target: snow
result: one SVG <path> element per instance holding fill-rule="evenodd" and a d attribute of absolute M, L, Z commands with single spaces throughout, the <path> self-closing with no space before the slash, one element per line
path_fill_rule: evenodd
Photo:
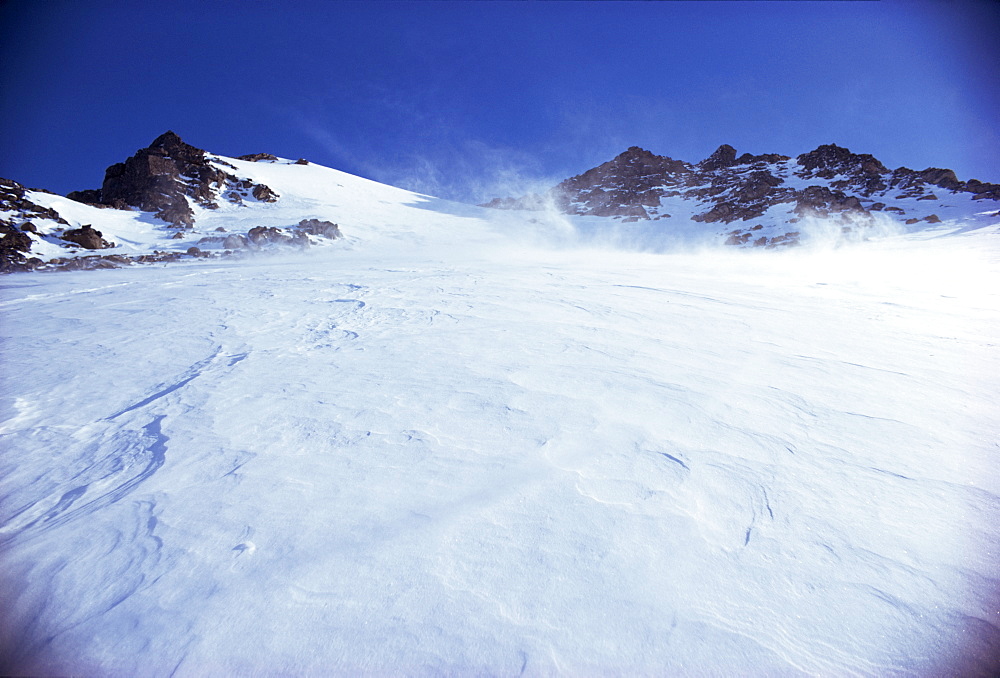
<path fill-rule="evenodd" d="M 278 203 L 221 207 L 198 218 L 206 233 L 221 224 L 279 225 L 314 216 L 340 222 L 348 243 L 302 255 L 206 261 L 102 271 L 16 274 L 0 280 L 2 386 L 0 475 L 0 664 L 7 674 L 124 676 L 400 674 L 989 675 L 1000 652 L 1000 473 L 996 464 L 1000 415 L 993 404 L 1000 384 L 1000 224 L 965 229 L 954 224 L 860 244 L 781 251 L 728 251 L 663 240 L 655 255 L 622 238 L 599 239 L 598 222 L 529 212 L 486 211 L 390 188 L 321 167 L 225 160 L 282 196 Z"/>

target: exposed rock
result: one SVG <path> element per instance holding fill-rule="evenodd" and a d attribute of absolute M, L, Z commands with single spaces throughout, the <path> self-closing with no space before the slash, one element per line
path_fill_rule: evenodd
<path fill-rule="evenodd" d="M 342 235 L 337 224 L 332 222 L 315 219 L 304 219 L 299 222 L 298 227 L 302 232 L 331 239 L 341 238 Z"/>
<path fill-rule="evenodd" d="M 978 200 L 983 199 L 1000 200 L 1000 185 L 982 182 L 973 179 L 964 183 L 961 190 L 974 194 L 974 199 Z"/>
<path fill-rule="evenodd" d="M 723 144 L 706 159 L 702 161 L 698 164 L 699 168 L 706 171 L 710 171 L 733 166 L 737 164 L 736 155 L 736 149 L 727 144 Z"/>
<path fill-rule="evenodd" d="M 32 241 L 31 236 L 9 224 L 0 221 L 0 271 L 13 270 L 27 261 L 26 253 L 30 252 Z"/>
<path fill-rule="evenodd" d="M 565 212 L 576 214 L 592 214 L 596 216 L 612 216 L 650 218 L 645 207 L 658 206 L 664 191 L 662 187 L 674 177 L 690 173 L 691 166 L 664 156 L 658 156 L 638 147 L 632 147 L 614 159 L 578 176 L 565 180 L 549 192 L 553 202 Z"/>
<path fill-rule="evenodd" d="M 831 212 L 842 212 L 849 211 L 867 214 L 857 197 L 847 195 L 841 191 L 832 190 L 824 186 L 809 186 L 798 194 L 796 205 L 793 211 L 801 216 L 812 214 L 826 216 Z"/>
<path fill-rule="evenodd" d="M 702 206 L 702 213 L 691 216 L 694 221 L 727 223 L 761 217 L 772 208 L 787 204 L 785 221 L 792 224 L 804 216 L 871 216 L 862 203 L 871 205 L 870 210 L 903 215 L 902 208 L 886 205 L 885 197 L 938 201 L 941 190 L 971 193 L 976 200 L 1000 200 L 1000 185 L 958 180 L 951 170 L 932 168 L 917 172 L 904 167 L 891 171 L 870 154 L 857 154 L 833 144 L 823 145 L 792 160 L 788 155 L 738 153 L 731 145 L 722 144 L 706 159 L 694 165 L 633 147 L 608 162 L 560 183 L 544 196 L 530 195 L 519 198 L 495 198 L 482 206 L 503 209 L 538 209 L 551 204 L 567 214 L 608 216 L 628 221 L 665 218 L 664 199 L 677 198 L 693 201 Z M 785 179 L 793 174 L 802 179 L 812 179 L 816 182 L 803 189 L 789 187 Z"/>
<path fill-rule="evenodd" d="M 86 204 L 93 205 L 99 205 L 103 206 L 101 202 L 101 189 L 86 189 L 88 190 L 75 191 L 69 192 L 66 197 L 72 200 Z"/>
<path fill-rule="evenodd" d="M 926 183 L 938 186 L 952 191 L 961 190 L 962 184 L 952 170 L 948 169 L 932 168 L 928 168 L 919 173 L 920 178 Z"/>
<path fill-rule="evenodd" d="M 64 240 L 78 245 L 83 248 L 92 250 L 99 249 L 105 249 L 115 247 L 114 243 L 110 243 L 103 238 L 103 233 L 94 229 L 91 225 L 85 225 L 78 229 L 71 229 L 63 232 L 60 237 Z"/>
<path fill-rule="evenodd" d="M 155 213 L 158 218 L 178 226 L 191 226 L 194 222 L 192 203 L 208 209 L 218 208 L 217 197 L 241 182 L 237 177 L 221 169 L 219 165 L 232 167 L 229 163 L 209 159 L 204 151 L 183 142 L 175 133 L 169 131 L 156 138 L 148 148 L 141 149 L 125 161 L 108 167 L 101 190 L 74 191 L 67 197 L 90 204 L 100 204 L 121 208 L 128 206 Z M 271 202 L 278 198 L 267 186 L 253 185 L 253 191 L 263 196 L 262 200 Z"/>
<path fill-rule="evenodd" d="M 743 245 L 750 241 L 753 236 L 750 232 L 745 232 L 741 233 L 738 231 L 734 231 L 729 234 L 729 236 L 725 242 L 726 245 L 735 246 Z"/>
<path fill-rule="evenodd" d="M 268 153 L 255 153 L 257 154 L 252 154 L 240 156 L 237 159 L 245 161 L 250 161 L 255 162 L 266 161 L 273 162 L 278 161 L 277 157 Z"/>
<path fill-rule="evenodd" d="M 25 193 L 26 189 L 19 183 L 8 179 L 0 178 L 0 211 L 13 213 L 17 216 L 5 218 L 0 218 L 0 222 L 9 224 L 32 219 L 42 220 L 47 219 L 65 225 L 70 225 L 53 209 L 44 207 L 35 203 L 28 199 Z"/>
<path fill-rule="evenodd" d="M 709 223 L 718 222 L 728 223 L 742 217 L 738 215 L 738 207 L 732 203 L 727 202 L 723 202 L 717 204 L 704 214 L 692 216 L 692 221 Z"/>
<path fill-rule="evenodd" d="M 253 197 L 259 201 L 264 202 L 276 202 L 279 196 L 275 193 L 267 186 L 258 184 L 252 190 Z"/>
<path fill-rule="evenodd" d="M 886 189 L 885 175 L 889 172 L 882 163 L 869 154 L 854 154 L 849 149 L 830 144 L 820 146 L 815 150 L 799 155 L 796 160 L 799 167 L 798 176 L 805 178 L 819 177 L 829 179 L 839 175 L 844 177 L 840 189 L 854 188 L 866 194 Z"/>
<path fill-rule="evenodd" d="M 777 154 L 766 154 L 754 155 L 747 153 L 745 153 L 737 159 L 736 164 L 740 165 L 753 164 L 771 164 L 785 161 L 791 158 L 788 156 Z"/>
<path fill-rule="evenodd" d="M 280 229 L 273 227 L 267 227 L 259 226 L 248 230 L 247 237 L 250 243 L 258 247 L 270 245 L 308 247 L 309 242 L 305 234 L 301 233 L 297 233 L 293 235 L 288 235 Z"/>
<path fill-rule="evenodd" d="M 308 165 L 309 163 L 310 162 L 303 158 L 298 158 L 300 159 L 296 160 L 294 164 L 299 165 Z"/>
<path fill-rule="evenodd" d="M 940 223 L 941 219 L 936 214 L 932 214 L 924 218 L 925 221 L 929 223 Z"/>
<path fill-rule="evenodd" d="M 837 174 L 869 174 L 878 175 L 885 174 L 888 170 L 879 161 L 869 154 L 854 154 L 848 149 L 832 144 L 818 146 L 815 150 L 802 154 L 797 157 L 798 164 L 808 176 L 823 176 L 829 179 Z"/>
<path fill-rule="evenodd" d="M 108 203 L 117 199 L 146 211 L 154 212 L 160 218 L 173 224 L 189 226 L 194 223 L 193 212 L 188 202 L 188 196 L 205 203 L 212 198 L 211 185 L 222 186 L 227 174 L 207 164 L 204 151 L 184 143 L 175 133 L 169 131 L 155 139 L 148 148 L 142 149 L 124 162 L 108 167 L 100 194 L 101 202 Z"/>

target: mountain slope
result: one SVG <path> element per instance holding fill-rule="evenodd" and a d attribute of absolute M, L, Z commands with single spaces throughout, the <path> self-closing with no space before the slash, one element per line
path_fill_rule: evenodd
<path fill-rule="evenodd" d="M 344 194 L 317 178 L 315 203 L 343 209 L 343 222 L 383 234 L 378 240 L 286 258 L 178 262 L 175 266 L 10 276 L 0 281 L 0 474 L 4 479 L 0 505 L 0 674 L 118 676 L 440 674 L 612 674 L 761 675 L 992 675 L 1000 650 L 995 546 L 1000 540 L 1000 477 L 996 464 L 1000 254 L 996 228 L 950 234 L 936 231 L 836 249 L 651 255 L 613 250 L 527 246 L 458 214 L 412 206 L 410 194 L 369 208 L 390 222 L 377 224 L 360 192 L 387 198 L 381 188 L 344 177 Z M 308 172 L 308 167 L 233 164 L 287 199 L 286 170 Z"/>
<path fill-rule="evenodd" d="M 607 163 L 560 183 L 544 196 L 494 200 L 486 206 L 534 210 L 536 215 L 510 217 L 393 188 L 300 160 L 292 161 L 261 153 L 229 159 L 188 145 L 169 131 L 125 161 L 108 167 L 102 188 L 71 193 L 67 198 L 0 179 L 0 271 L 40 269 L 114 267 L 131 263 L 242 255 L 262 248 L 328 246 L 343 233 L 350 238 L 380 238 L 412 218 L 421 223 L 420 211 L 430 207 L 460 219 L 450 225 L 461 230 L 503 230 L 513 237 L 608 244 L 655 251 L 669 250 L 680 242 L 773 247 L 804 243 L 814 238 L 852 240 L 931 227 L 944 222 L 953 229 L 988 227 L 1000 210 L 1000 185 L 958 180 L 952 171 L 932 168 L 918 172 L 904 168 L 890 171 L 874 158 L 831 145 L 797 156 L 738 154 L 726 144 L 700 163 L 690 164 L 633 147 Z M 341 224 L 347 214 L 357 222 Z"/>
<path fill-rule="evenodd" d="M 825 145 L 795 158 L 774 154 L 738 156 L 735 148 L 723 144 L 708 158 L 694 165 L 633 147 L 608 162 L 558 184 L 543 196 L 534 195 L 519 199 L 496 199 L 485 206 L 510 209 L 537 209 L 549 204 L 567 214 L 609 217 L 626 223 L 644 220 L 664 221 L 657 227 L 664 231 L 685 227 L 693 221 L 706 224 L 705 230 L 724 237 L 730 245 L 783 246 L 800 242 L 802 220 L 823 219 L 850 231 L 866 232 L 952 220 L 983 224 L 1000 212 L 1000 185 L 959 180 L 951 170 L 929 168 L 919 172 L 904 167 L 890 171 L 871 155 L 854 153 L 835 145 Z"/>
<path fill-rule="evenodd" d="M 180 249 L 213 238 L 342 224 L 344 236 L 290 257 L 181 258 L 172 265 L 46 274 L 43 269 L 0 278 L 0 674 L 122 676 L 440 674 L 596 675 L 996 675 L 1000 653 L 1000 565 L 1000 474 L 995 463 L 1000 424 L 995 395 L 1000 388 L 1000 219 L 960 216 L 863 243 L 845 242 L 838 217 L 803 216 L 800 225 L 829 226 L 839 247 L 739 251 L 726 247 L 703 220 L 655 230 L 672 221 L 480 208 L 430 198 L 324 168 L 261 155 L 241 160 L 204 153 L 199 161 L 278 196 L 275 201 L 224 198 L 233 182 L 223 177 L 200 204 L 189 181 L 176 181 L 193 223 L 169 224 L 150 212 L 101 208 L 47 193 L 9 188 L 6 196 L 46 232 L 33 247 L 91 222 L 121 252 L 140 254 L 165 242 Z M 694 170 L 645 155 L 616 171 L 622 185 L 655 190 L 665 170 L 688 177 Z M 741 166 L 724 150 L 696 171 L 735 177 L 790 160 L 763 158 Z M 783 176 L 783 185 L 871 178 L 816 166 Z"/>
<path fill-rule="evenodd" d="M 134 261 L 154 261 L 228 254 L 240 255 L 273 244 L 298 247 L 331 245 L 338 237 L 330 227 L 302 224 L 303 220 L 341 226 L 348 239 L 411 237 L 411 230 L 396 226 L 421 217 L 426 205 L 444 201 L 392 187 L 300 160 L 292 161 L 265 154 L 232 158 L 211 154 L 188 145 L 169 131 L 125 162 L 110 167 L 102 189 L 76 192 L 64 197 L 24 187 L 6 179 L 0 186 L 0 223 L 5 239 L 0 245 L 0 262 L 4 270 L 118 266 Z M 460 216 L 483 211 L 455 204 L 450 209 L 457 222 L 442 224 L 438 228 L 464 227 Z M 101 235 L 81 244 L 71 233 L 89 226 Z M 250 231 L 259 228 L 254 240 Z M 342 223 L 346 215 L 352 223 Z"/>

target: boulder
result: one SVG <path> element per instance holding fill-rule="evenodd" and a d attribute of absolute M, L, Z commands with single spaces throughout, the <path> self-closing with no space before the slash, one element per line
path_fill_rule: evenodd
<path fill-rule="evenodd" d="M 104 240 L 102 232 L 96 230 L 90 225 L 85 225 L 78 229 L 72 229 L 62 232 L 61 239 L 78 245 L 83 248 L 91 250 L 113 248 L 115 244 Z"/>
<path fill-rule="evenodd" d="M 303 233 L 298 233 L 290 235 L 275 227 L 268 227 L 258 226 L 249 230 L 247 234 L 247 238 L 251 244 L 257 247 L 272 246 L 293 246 L 305 248 L 309 246 L 309 242 L 307 236 Z"/>
<path fill-rule="evenodd" d="M 275 193 L 266 185 L 259 184 L 254 186 L 251 193 L 256 200 L 263 202 L 276 202 L 279 196 Z"/>
<path fill-rule="evenodd" d="M 329 239 L 334 239 L 341 238 L 342 234 L 339 229 L 338 225 L 333 222 L 315 219 L 304 219 L 299 222 L 298 227 L 302 232 L 312 235 L 325 237 Z"/>

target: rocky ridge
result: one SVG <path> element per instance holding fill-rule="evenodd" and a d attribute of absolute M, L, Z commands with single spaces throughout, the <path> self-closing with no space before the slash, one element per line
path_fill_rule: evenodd
<path fill-rule="evenodd" d="M 185 143 L 171 130 L 154 139 L 148 148 L 141 149 L 123 163 L 117 163 L 107 168 L 101 189 L 70 192 L 67 197 L 80 202 L 123 209 L 133 208 L 154 213 L 157 217 L 178 227 L 189 227 L 195 222 L 191 202 L 208 209 L 218 209 L 218 200 L 223 199 L 238 203 L 250 198 L 263 202 L 275 202 L 279 196 L 268 187 L 237 176 L 222 168 L 236 168 L 216 158 L 212 159 L 202 150 Z M 277 159 L 267 153 L 243 157 L 254 160 Z"/>
<path fill-rule="evenodd" d="M 0 272 L 41 264 L 39 258 L 30 256 L 33 240 L 38 231 L 34 221 L 46 220 L 69 227 L 69 223 L 54 210 L 35 203 L 27 197 L 25 187 L 14 181 L 0 178 Z"/>
<path fill-rule="evenodd" d="M 240 256 L 249 252 L 284 247 L 307 248 L 311 243 L 342 238 L 337 223 L 309 217 L 294 225 L 245 226 L 246 232 L 204 237 L 183 251 L 179 242 L 172 251 L 123 252 L 91 224 L 67 216 L 82 211 L 66 207 L 79 202 L 95 223 L 122 223 L 123 212 L 127 221 L 153 222 L 145 229 L 166 229 L 160 238 L 175 241 L 197 238 L 196 215 L 219 209 L 224 200 L 232 209 L 279 201 L 280 197 L 271 187 L 241 175 L 233 163 L 183 142 L 177 134 L 168 131 L 126 160 L 107 168 L 102 188 L 71 192 L 61 202 L 47 199 L 60 197 L 42 189 L 29 189 L 12 180 L 0 179 L 0 271 L 106 268 L 139 263 L 173 261 L 183 256 L 208 257 Z M 307 160 L 283 161 L 271 154 L 259 153 L 240 157 L 235 160 L 306 165 Z M 105 254 L 87 254 L 91 250 L 114 250 Z M 95 207 L 105 210 L 106 219 L 96 212 Z M 46 207 L 37 201 L 54 203 Z"/>
<path fill-rule="evenodd" d="M 872 212 L 883 212 L 908 224 L 941 221 L 936 214 L 892 204 L 898 200 L 938 202 L 943 194 L 962 194 L 973 200 L 1000 201 L 1000 185 L 971 180 L 961 182 L 952 170 L 933 168 L 918 171 L 903 167 L 891 171 L 870 154 L 857 154 L 831 143 L 793 158 L 779 154 L 737 155 L 736 149 L 725 143 L 707 158 L 694 164 L 632 147 L 611 160 L 556 185 L 544 195 L 494 199 L 482 206 L 504 209 L 540 209 L 547 204 L 570 215 L 610 217 L 625 223 L 676 218 L 678 210 L 689 220 L 702 223 L 728 225 L 769 216 L 769 225 L 753 224 L 722 233 L 728 244 L 740 246 L 783 246 L 797 243 L 799 234 L 793 226 L 806 216 L 839 220 L 845 229 L 861 228 L 873 219 Z"/>

